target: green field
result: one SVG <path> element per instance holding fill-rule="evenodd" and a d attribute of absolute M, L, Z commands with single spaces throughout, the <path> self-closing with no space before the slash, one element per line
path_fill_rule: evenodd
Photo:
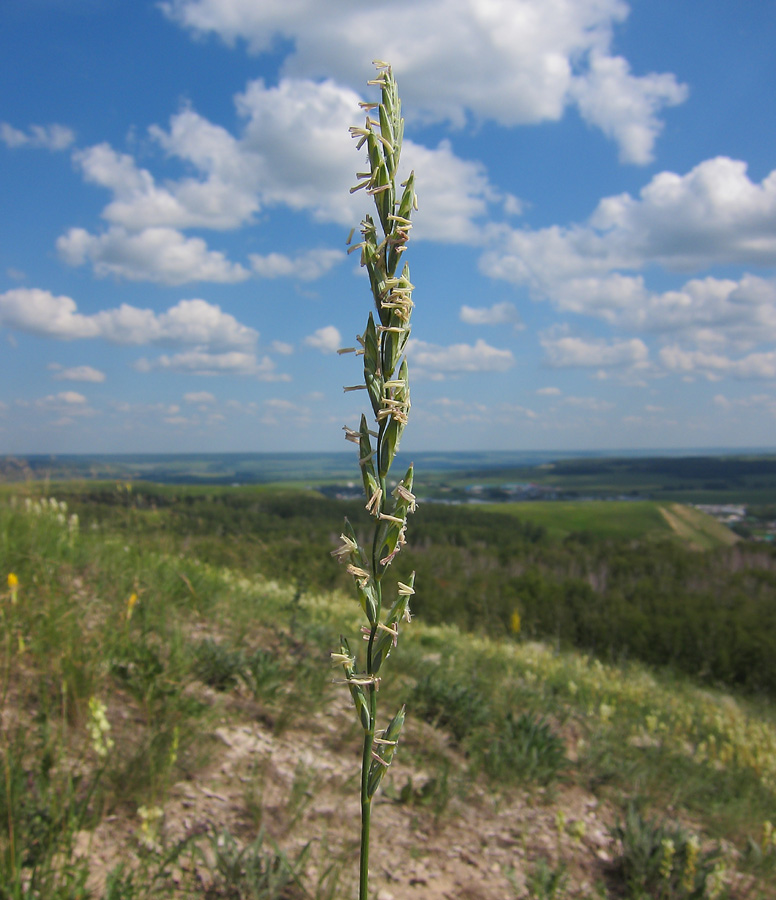
<path fill-rule="evenodd" d="M 549 502 L 534 501 L 520 503 L 474 504 L 479 510 L 506 515 L 541 525 L 551 539 L 562 540 L 573 534 L 588 534 L 601 539 L 647 540 L 676 539 L 691 547 L 705 549 L 733 544 L 738 540 L 737 536 L 710 516 L 686 506 L 652 501 L 611 501 Z"/>

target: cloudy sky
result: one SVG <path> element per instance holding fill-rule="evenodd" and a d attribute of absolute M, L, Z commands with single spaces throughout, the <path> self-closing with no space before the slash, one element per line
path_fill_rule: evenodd
<path fill-rule="evenodd" d="M 356 424 L 364 395 L 341 391 L 361 378 L 358 360 L 335 352 L 362 330 L 371 303 L 366 280 L 344 242 L 366 209 L 364 195 L 348 193 L 364 163 L 347 130 L 362 119 L 358 101 L 371 98 L 372 58 L 392 61 L 406 117 L 404 166 L 415 169 L 420 207 L 407 255 L 416 289 L 410 359 L 413 411 L 403 450 L 774 447 L 776 403 L 776 8 L 770 0 L 389 0 L 2 0 L 0 22 L 0 452 L 261 451 L 344 449 L 341 426 Z"/>

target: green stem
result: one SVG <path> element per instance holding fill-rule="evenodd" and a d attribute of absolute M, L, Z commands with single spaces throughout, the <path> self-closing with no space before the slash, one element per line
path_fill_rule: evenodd
<path fill-rule="evenodd" d="M 370 689 L 370 729 L 365 733 L 362 760 L 361 787 L 361 832 L 360 865 L 359 900 L 368 900 L 369 858 L 371 811 L 371 801 L 368 791 L 369 772 L 372 759 L 376 710 L 376 697 L 373 685 Z"/>

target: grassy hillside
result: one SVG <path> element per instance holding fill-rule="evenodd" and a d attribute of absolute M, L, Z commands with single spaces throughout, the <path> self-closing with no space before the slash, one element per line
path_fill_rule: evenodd
<path fill-rule="evenodd" d="M 348 593 L 305 585 L 303 564 L 296 560 L 296 579 L 276 580 L 279 564 L 224 566 L 195 553 L 197 533 L 170 527 L 183 498 L 165 510 L 118 493 L 111 517 L 75 520 L 72 506 L 29 498 L 0 504 L 0 696 L 2 703 L 0 806 L 0 897 L 127 900 L 161 897 L 254 898 L 329 898 L 353 896 L 358 740 L 348 699 L 332 677 L 327 655 L 339 635 L 356 629 L 358 607 Z M 405 629 L 399 678 L 384 685 L 388 703 L 407 701 L 410 725 L 376 813 L 375 887 L 394 896 L 439 900 L 445 896 L 510 897 L 775 897 L 776 851 L 769 823 L 776 820 L 776 717 L 772 703 L 723 692 L 632 663 L 616 665 L 525 639 L 517 625 L 500 639 L 420 617 Z M 206 540 L 227 555 L 233 537 L 210 530 Z M 211 525 L 195 502 L 191 522 Z M 148 536 L 153 515 L 169 527 Z"/>

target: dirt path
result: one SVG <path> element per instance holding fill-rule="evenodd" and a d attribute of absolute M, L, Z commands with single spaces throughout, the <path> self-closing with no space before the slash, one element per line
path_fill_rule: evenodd
<path fill-rule="evenodd" d="M 741 539 L 734 533 L 708 515 L 683 504 L 674 503 L 658 507 L 661 513 L 673 531 L 687 543 L 693 549 L 702 550 L 717 546 L 720 542 L 730 545 L 735 543 Z"/>

